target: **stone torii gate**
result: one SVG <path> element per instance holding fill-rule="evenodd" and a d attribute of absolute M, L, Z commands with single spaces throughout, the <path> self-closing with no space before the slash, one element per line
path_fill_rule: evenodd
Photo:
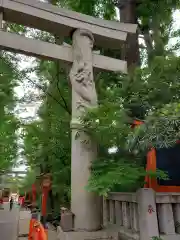
<path fill-rule="evenodd" d="M 0 0 L 1 22 L 6 21 L 31 27 L 49 32 L 58 36 L 62 39 L 67 36 L 72 36 L 72 46 L 54 44 L 28 38 L 8 32 L 0 31 L 0 45 L 1 49 L 24 54 L 52 60 L 58 60 L 62 63 L 73 64 L 69 74 L 72 87 L 72 122 L 71 120 L 72 136 L 71 169 L 71 210 L 74 215 L 74 231 L 70 232 L 68 236 L 61 234 L 61 237 L 84 239 L 91 238 L 87 233 L 96 232 L 101 229 L 101 214 L 100 199 L 96 194 L 88 192 L 85 190 L 90 174 L 90 170 L 91 162 L 97 158 L 97 147 L 86 132 L 82 129 L 79 118 L 83 115 L 86 109 L 91 108 L 96 108 L 98 104 L 93 74 L 93 68 L 97 70 L 127 73 L 127 65 L 125 61 L 104 56 L 93 52 L 93 46 L 104 47 L 114 49 L 119 49 L 122 42 L 126 40 L 128 34 L 136 33 L 137 26 L 132 24 L 127 24 L 99 19 L 72 11 L 67 10 L 45 3 L 40 2 L 33 0 Z"/>

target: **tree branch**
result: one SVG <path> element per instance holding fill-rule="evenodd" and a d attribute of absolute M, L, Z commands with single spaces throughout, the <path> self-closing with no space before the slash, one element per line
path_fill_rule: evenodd
<path fill-rule="evenodd" d="M 64 109 L 65 107 L 67 111 L 71 116 L 71 112 L 67 104 L 65 99 L 62 94 L 58 84 L 59 84 L 60 78 L 60 70 L 59 61 L 56 62 L 56 66 L 57 74 L 56 73 L 57 81 L 57 88 L 61 98 L 62 99 L 64 104 Z"/>
<path fill-rule="evenodd" d="M 41 90 L 50 97 L 58 104 L 65 110 L 67 111 L 67 110 L 62 103 L 55 98 L 52 94 L 47 91 L 45 91 L 43 87 L 36 83 L 32 80 L 29 78 L 26 79 L 31 82 L 33 84 L 39 89 Z M 22 82 L 23 84 L 23 80 L 19 80 Z"/>

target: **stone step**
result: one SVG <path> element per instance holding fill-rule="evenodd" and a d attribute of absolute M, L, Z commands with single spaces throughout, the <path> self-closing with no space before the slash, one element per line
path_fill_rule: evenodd
<path fill-rule="evenodd" d="M 111 232 L 111 229 L 103 229 L 98 231 L 92 232 L 88 232 L 84 231 L 80 232 L 65 232 L 60 228 L 62 227 L 58 227 L 57 230 L 58 238 L 56 239 L 61 240 L 119 240 L 119 235 L 118 231 L 114 231 L 113 228 Z"/>

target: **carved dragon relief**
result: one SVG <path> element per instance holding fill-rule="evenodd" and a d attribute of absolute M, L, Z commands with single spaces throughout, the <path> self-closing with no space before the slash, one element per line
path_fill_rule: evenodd
<path fill-rule="evenodd" d="M 72 100 L 73 102 L 71 127 L 76 130 L 75 139 L 80 138 L 80 142 L 88 149 L 91 149 L 92 144 L 90 138 L 83 128 L 82 124 L 80 119 L 86 111 L 90 108 L 97 107 L 97 97 L 94 80 L 93 79 L 92 54 L 93 43 L 94 41 L 92 34 L 88 30 L 77 29 L 73 35 L 73 57 L 74 59 L 72 68 L 70 72 L 70 79 L 72 87 L 73 93 Z"/>

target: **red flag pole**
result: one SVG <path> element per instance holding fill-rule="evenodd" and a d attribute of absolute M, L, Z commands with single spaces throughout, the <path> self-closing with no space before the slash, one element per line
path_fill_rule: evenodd
<path fill-rule="evenodd" d="M 46 187 L 44 187 L 43 185 L 42 194 L 42 216 L 45 217 L 47 213 L 47 201 L 48 197 L 49 187 L 44 186 Z"/>

